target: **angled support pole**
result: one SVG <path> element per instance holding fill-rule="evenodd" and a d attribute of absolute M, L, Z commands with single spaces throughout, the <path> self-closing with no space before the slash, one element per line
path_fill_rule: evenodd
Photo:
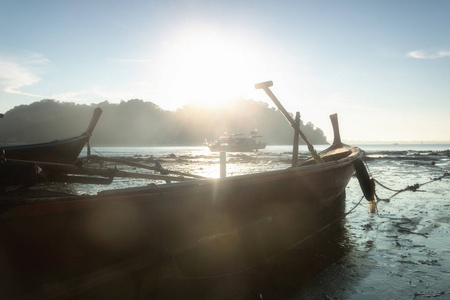
<path fill-rule="evenodd" d="M 255 83 L 255 88 L 258 89 L 263 89 L 267 95 L 268 95 L 278 108 L 283 114 L 292 127 L 295 129 L 295 123 L 293 119 L 269 88 L 269 87 L 273 85 L 273 81 L 266 81 L 268 82 L 264 82 L 256 84 Z M 307 145 L 308 149 L 316 162 L 317 163 L 322 163 L 324 162 L 322 158 L 318 155 L 313 146 L 307 139 L 303 132 L 299 129 L 298 133 L 305 143 Z"/>

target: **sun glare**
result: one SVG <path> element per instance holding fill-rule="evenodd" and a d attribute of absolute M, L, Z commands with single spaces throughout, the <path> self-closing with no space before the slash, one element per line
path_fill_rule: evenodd
<path fill-rule="evenodd" d="M 195 31 L 188 34 L 184 33 L 180 38 L 168 43 L 164 55 L 164 65 L 161 69 L 162 73 L 161 82 L 165 89 L 165 96 L 174 103 L 187 103 L 196 102 L 205 105 L 216 105 L 237 97 L 245 97 L 252 88 L 258 75 L 255 74 L 257 58 L 251 51 L 248 44 L 212 33 Z"/>

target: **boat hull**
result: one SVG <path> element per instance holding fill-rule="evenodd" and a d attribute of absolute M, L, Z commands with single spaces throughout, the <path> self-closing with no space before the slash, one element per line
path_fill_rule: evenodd
<path fill-rule="evenodd" d="M 152 273 L 152 280 L 156 277 L 188 278 L 217 277 L 240 272 L 266 262 L 294 246 L 303 239 L 316 232 L 336 217 L 336 207 L 343 203 L 346 186 L 354 172 L 353 161 L 361 155 L 357 153 L 350 158 L 335 162 L 214 180 L 201 180 L 188 183 L 162 185 L 143 191 L 118 193 L 61 201 L 3 206 L 0 221 L 0 236 L 2 245 L 0 257 L 3 287 L 5 296 L 40 295 L 50 296 L 81 294 L 118 276 L 145 277 Z"/>
<path fill-rule="evenodd" d="M 5 158 L 10 159 L 36 161 L 69 164 L 73 164 L 77 159 L 79 155 L 89 138 L 88 134 L 68 139 L 55 141 L 47 143 L 25 145 L 11 146 L 2 148 L 5 152 Z"/>
<path fill-rule="evenodd" d="M 24 160 L 38 162 L 46 162 L 66 164 L 74 164 L 80 153 L 92 134 L 101 115 L 102 111 L 98 106 L 94 111 L 93 115 L 87 129 L 80 135 L 76 137 L 61 140 L 57 140 L 49 142 L 36 144 L 16 145 L 12 146 L 0 147 L 0 150 L 4 151 L 6 159 Z"/>

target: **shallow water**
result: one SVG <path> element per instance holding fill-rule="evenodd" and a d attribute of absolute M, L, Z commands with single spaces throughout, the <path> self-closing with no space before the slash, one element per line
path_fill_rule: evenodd
<path fill-rule="evenodd" d="M 366 161 L 371 175 L 380 183 L 394 190 L 400 190 L 415 184 L 422 184 L 417 191 L 401 192 L 388 201 L 378 201 L 376 214 L 371 214 L 365 199 L 338 224 L 333 226 L 333 230 L 321 233 L 321 238 L 310 244 L 322 245 L 311 249 L 301 249 L 301 254 L 292 252 L 293 258 L 286 264 L 288 257 L 270 268 L 268 275 L 261 279 L 262 270 L 250 280 L 246 279 L 206 283 L 209 292 L 203 292 L 201 296 L 207 298 L 225 298 L 230 295 L 235 299 L 427 299 L 450 299 L 450 176 L 443 176 L 450 168 L 450 145 L 361 145 L 368 155 Z M 97 154 L 114 157 L 126 157 L 142 163 L 149 163 L 151 159 L 158 159 L 165 168 L 210 177 L 219 177 L 219 155 L 210 153 L 205 147 L 154 147 L 150 148 L 96 148 Z M 291 165 L 291 146 L 269 146 L 266 150 L 248 154 L 228 153 L 227 158 L 227 176 L 285 168 Z M 149 181 L 141 180 L 117 179 L 109 186 L 97 186 L 65 185 L 66 189 L 73 192 L 94 194 L 100 190 L 145 185 Z M 346 212 L 355 207 L 363 195 L 356 178 L 352 178 L 346 190 Z M 376 193 L 379 198 L 387 199 L 396 194 L 378 184 Z M 180 284 L 182 291 L 176 296 L 184 298 L 195 289 L 191 283 Z M 300 148 L 302 158 L 307 156 L 306 148 Z M 120 167 L 124 171 L 139 171 L 129 167 Z M 310 260 L 311 254 L 316 260 Z"/>

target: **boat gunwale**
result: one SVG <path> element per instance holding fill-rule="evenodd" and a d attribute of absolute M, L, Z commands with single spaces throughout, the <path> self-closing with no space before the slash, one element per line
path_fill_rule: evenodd
<path fill-rule="evenodd" d="M 229 186 L 240 186 L 248 184 L 253 181 L 262 183 L 279 180 L 286 178 L 307 176 L 339 168 L 345 167 L 357 159 L 362 158 L 364 151 L 357 147 L 342 145 L 352 151 L 348 156 L 338 160 L 321 163 L 302 166 L 292 167 L 280 170 L 275 170 L 258 173 L 246 174 L 223 178 L 197 179 L 191 181 L 176 183 L 171 183 L 145 186 L 145 190 L 132 191 L 133 188 L 127 188 L 120 190 L 112 191 L 107 194 L 85 195 L 70 197 L 62 197 L 59 199 L 51 201 L 37 201 L 34 203 L 27 203 L 12 205 L 3 210 L 0 214 L 0 220 L 17 217 L 25 217 L 36 215 L 59 213 L 66 211 L 82 209 L 86 209 L 90 207 L 100 206 L 106 202 L 123 201 L 132 201 L 136 203 L 144 201 L 158 201 L 160 197 L 174 193 L 198 191 L 198 189 L 210 189 L 211 187 L 225 189 Z M 339 148 L 334 145 L 320 153 L 325 153 L 331 150 Z M 142 199 L 146 197 L 151 197 L 155 199 Z"/>
<path fill-rule="evenodd" d="M 83 135 L 76 136 L 74 137 L 61 140 L 58 139 L 53 141 L 41 143 L 33 144 L 28 144 L 9 146 L 0 146 L 0 149 L 7 151 L 15 150 L 19 150 L 31 148 L 43 147 L 56 145 L 63 144 L 71 142 L 75 142 L 80 141 L 80 140 L 89 138 L 89 134 L 81 134 Z"/>

